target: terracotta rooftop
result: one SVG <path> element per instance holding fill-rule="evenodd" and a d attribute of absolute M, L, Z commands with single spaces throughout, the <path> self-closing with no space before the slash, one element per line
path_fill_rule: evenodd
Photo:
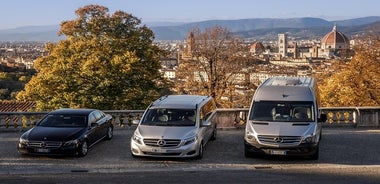
<path fill-rule="evenodd" d="M 349 44 L 349 39 L 341 32 L 337 31 L 336 26 L 334 26 L 333 30 L 327 34 L 323 37 L 321 42 L 325 44 L 333 44 L 340 43 Z"/>
<path fill-rule="evenodd" d="M 33 110 L 35 108 L 36 104 L 35 102 L 1 102 L 0 100 L 0 112 L 25 112 Z"/>

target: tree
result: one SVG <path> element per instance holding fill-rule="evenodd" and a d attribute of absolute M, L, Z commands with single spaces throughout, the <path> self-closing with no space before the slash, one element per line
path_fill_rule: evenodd
<path fill-rule="evenodd" d="M 113 14 L 108 14 L 108 8 L 97 5 L 88 5 L 76 10 L 77 19 L 61 22 L 60 35 L 65 35 L 66 39 L 55 44 L 51 43 L 46 46 L 49 55 L 38 58 L 34 65 L 38 73 L 26 85 L 24 90 L 17 95 L 17 99 L 21 101 L 35 101 L 39 110 L 49 110 L 63 107 L 82 108 L 115 109 L 143 109 L 153 100 L 161 95 L 160 91 L 167 88 L 168 83 L 161 75 L 159 71 L 160 67 L 159 58 L 162 51 L 153 44 L 154 35 L 152 31 L 145 26 L 140 26 L 141 21 L 130 14 L 118 10 Z"/>
<path fill-rule="evenodd" d="M 198 28 L 194 28 L 189 34 L 187 51 L 184 53 L 186 59 L 178 66 L 176 77 L 179 81 L 176 86 L 177 93 L 210 95 L 214 98 L 219 106 L 224 107 L 228 107 L 245 106 L 250 103 L 250 99 L 253 93 L 254 85 L 249 82 L 248 72 L 243 70 L 247 59 L 244 54 L 247 53 L 247 47 L 244 46 L 242 39 L 233 35 L 225 28 L 217 26 L 207 29 L 203 32 Z"/>
<path fill-rule="evenodd" d="M 345 62 L 342 61 L 337 63 L 334 67 L 336 68 L 335 73 L 323 77 L 324 79 L 320 87 L 322 106 L 380 106 L 380 49 L 380 39 L 379 34 L 372 34 L 366 34 L 366 36 L 360 39 L 360 44 L 355 47 L 355 54 L 351 61 Z"/>

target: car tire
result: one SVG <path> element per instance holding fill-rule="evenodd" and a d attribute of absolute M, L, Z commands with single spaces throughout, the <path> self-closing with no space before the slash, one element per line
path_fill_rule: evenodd
<path fill-rule="evenodd" d="M 244 151 L 244 155 L 246 158 L 250 158 L 253 157 L 253 154 L 246 149 Z"/>
<path fill-rule="evenodd" d="M 106 136 L 106 140 L 111 140 L 113 137 L 113 127 L 111 126 L 110 125 L 107 129 Z"/>
<path fill-rule="evenodd" d="M 319 158 L 319 147 L 318 145 L 316 152 L 308 157 L 310 158 L 308 159 L 313 160 L 318 160 Z"/>
<path fill-rule="evenodd" d="M 82 157 L 86 156 L 88 152 L 88 145 L 87 141 L 83 141 L 83 142 L 80 146 L 78 152 L 79 156 Z"/>
<path fill-rule="evenodd" d="M 198 155 L 195 157 L 198 159 L 202 159 L 203 158 L 203 154 L 204 150 L 203 142 L 201 142 L 198 150 Z"/>
<path fill-rule="evenodd" d="M 212 136 L 210 138 L 211 142 L 212 141 L 216 140 L 217 134 L 217 128 L 215 127 L 213 131 Z"/>

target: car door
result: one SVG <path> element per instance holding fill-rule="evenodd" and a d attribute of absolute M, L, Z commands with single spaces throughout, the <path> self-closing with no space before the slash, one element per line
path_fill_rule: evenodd
<path fill-rule="evenodd" d="M 87 138 L 89 142 L 89 145 L 91 145 L 95 143 L 99 138 L 99 130 L 98 132 L 99 127 L 98 126 L 96 117 L 94 113 L 90 113 L 89 116 L 89 122 L 88 129 Z"/>
<path fill-rule="evenodd" d="M 107 129 L 109 125 L 107 124 L 107 120 L 106 115 L 102 112 L 98 110 L 94 112 L 95 118 L 96 116 L 98 126 L 97 130 L 98 138 L 99 139 L 103 138 L 107 133 Z"/>
<path fill-rule="evenodd" d="M 215 112 L 215 108 L 216 110 L 214 102 L 211 100 L 210 100 L 203 106 L 202 106 L 200 114 L 201 114 L 201 124 L 204 129 L 205 133 L 205 140 L 209 140 L 213 134 L 216 125 L 212 121 L 212 116 L 213 118 Z"/>

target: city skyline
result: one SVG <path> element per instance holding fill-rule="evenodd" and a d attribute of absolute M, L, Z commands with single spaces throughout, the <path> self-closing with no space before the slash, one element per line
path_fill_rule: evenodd
<path fill-rule="evenodd" d="M 3 3 L 0 9 L 0 14 L 2 18 L 0 29 L 7 29 L 25 26 L 56 25 L 63 21 L 76 19 L 75 11 L 79 8 L 91 4 L 95 4 L 102 5 L 109 8 L 110 13 L 121 10 L 131 14 L 141 19 L 143 23 L 154 22 L 191 22 L 209 20 L 226 20 L 256 18 L 286 18 L 313 17 L 322 18 L 330 21 L 364 17 L 369 16 L 380 16 L 378 9 L 380 1 L 374 0 L 364 0 L 346 3 L 339 1 L 322 0 L 316 1 L 283 1 L 269 0 L 265 1 L 249 0 L 241 0 L 229 1 L 225 0 L 215 1 L 205 1 L 199 0 L 187 1 L 165 0 L 160 1 L 136 0 L 120 0 L 116 1 L 94 0 L 83 0 L 79 1 L 75 0 L 66 1 L 60 0 L 55 1 L 41 0 L 26 1 L 22 0 L 14 0 Z"/>

